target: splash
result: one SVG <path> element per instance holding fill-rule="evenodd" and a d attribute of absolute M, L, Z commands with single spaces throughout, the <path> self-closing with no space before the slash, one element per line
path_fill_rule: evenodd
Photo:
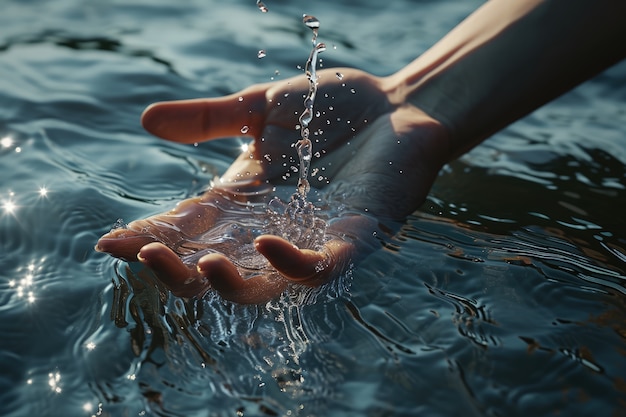
<path fill-rule="evenodd" d="M 326 47 L 325 43 L 318 43 L 317 40 L 320 23 L 318 19 L 310 15 L 304 15 L 302 20 L 305 25 L 313 31 L 312 42 L 313 46 L 305 66 L 305 74 L 309 82 L 309 88 L 308 93 L 304 100 L 304 109 L 299 118 L 301 134 L 301 138 L 296 144 L 300 165 L 297 191 L 301 199 L 306 200 L 307 195 L 310 190 L 310 185 L 307 178 L 312 154 L 312 144 L 309 138 L 309 125 L 313 118 L 313 108 L 317 92 L 318 78 L 316 73 L 317 59 L 319 53 L 325 51 Z"/>
<path fill-rule="evenodd" d="M 318 213 L 318 209 L 306 199 L 311 187 L 308 181 L 309 170 L 312 157 L 312 143 L 309 137 L 309 126 L 314 116 L 314 104 L 317 93 L 318 79 L 316 68 L 318 54 L 326 49 L 325 44 L 317 42 L 318 31 L 320 24 L 318 19 L 310 15 L 304 15 L 302 21 L 313 33 L 312 48 L 305 66 L 305 72 L 309 85 L 308 91 L 304 101 L 304 109 L 298 118 L 301 136 L 295 144 L 299 158 L 299 177 L 296 191 L 286 203 L 278 197 L 255 204 L 251 202 L 241 205 L 225 196 L 224 204 L 216 204 L 215 208 L 223 211 L 218 222 L 206 233 L 176 249 L 185 262 L 194 265 L 203 254 L 210 252 L 228 253 L 230 259 L 236 266 L 244 279 L 260 274 L 273 275 L 278 274 L 261 254 L 257 252 L 252 243 L 255 238 L 263 234 L 272 234 L 281 237 L 302 249 L 321 250 L 326 240 L 326 221 Z M 249 126 L 243 126 L 241 132 L 246 133 Z"/>
<path fill-rule="evenodd" d="M 282 236 L 293 243 L 298 242 L 306 244 L 298 247 L 314 248 L 324 242 L 325 229 L 326 223 L 315 216 L 315 206 L 306 199 L 310 189 L 310 184 L 308 180 L 310 165 L 312 157 L 312 143 L 309 137 L 309 127 L 314 115 L 314 104 L 317 93 L 318 81 L 316 70 L 318 55 L 326 49 L 325 44 L 317 41 L 320 24 L 319 20 L 313 16 L 304 14 L 302 22 L 313 31 L 312 48 L 305 66 L 305 74 L 309 83 L 309 89 L 304 101 L 304 111 L 299 115 L 300 138 L 295 144 L 299 159 L 299 175 L 296 193 L 292 195 L 289 203 L 283 210 L 286 216 L 282 218 L 275 216 L 275 220 L 282 229 L 289 229 L 289 234 L 295 234 L 295 236 Z M 270 205 L 270 210 L 277 213 L 274 209 L 280 204 L 275 199 Z"/>

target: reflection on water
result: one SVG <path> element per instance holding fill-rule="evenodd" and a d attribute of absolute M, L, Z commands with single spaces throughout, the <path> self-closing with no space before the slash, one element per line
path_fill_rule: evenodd
<path fill-rule="evenodd" d="M 345 298 L 350 280 L 345 276 L 321 289 L 299 288 L 261 306 L 243 306 L 225 301 L 212 294 L 204 299 L 187 301 L 169 296 L 159 282 L 145 269 L 137 270 L 118 264 L 113 290 L 111 317 L 119 328 L 129 328 L 132 348 L 139 365 L 128 377 L 137 381 L 149 408 L 156 413 L 165 412 L 180 415 L 191 415 L 203 407 L 218 409 L 225 401 L 236 404 L 237 413 L 274 415 L 298 414 L 305 410 L 323 411 L 325 399 L 333 395 L 328 386 L 342 381 L 335 368 L 340 367 L 331 353 L 315 347 L 330 340 L 340 332 L 343 313 L 339 300 Z M 180 408 L 170 409 L 174 403 Z"/>
<path fill-rule="evenodd" d="M 162 2 L 31 2 L 7 0 L 0 15 L 0 288 L 0 415 L 137 416 L 410 415 L 451 416 L 538 415 L 620 415 L 626 413 L 626 226 L 623 214 L 626 183 L 626 131 L 624 65 L 617 67 L 500 133 L 442 172 L 426 203 L 408 219 L 398 233 L 348 275 L 320 290 L 298 291 L 262 306 L 236 306 L 211 295 L 201 301 L 184 301 L 168 295 L 151 276 L 136 265 L 121 264 L 92 250 L 96 240 L 120 218 L 135 219 L 167 210 L 177 201 L 199 193 L 240 152 L 241 139 L 184 147 L 155 140 L 142 131 L 137 120 L 145 105 L 158 100 L 222 95 L 256 82 L 297 75 L 310 33 L 300 20 L 305 11 L 323 20 L 328 47 L 322 66 L 351 65 L 385 75 L 401 66 L 435 41 L 480 1 L 319 3 L 304 11 L 295 3 L 273 2 L 259 20 L 262 3 Z M 256 57 L 260 46 L 269 52 L 261 61 Z"/>

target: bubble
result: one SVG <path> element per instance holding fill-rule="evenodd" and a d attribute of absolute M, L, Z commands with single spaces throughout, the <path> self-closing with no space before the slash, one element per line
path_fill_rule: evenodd
<path fill-rule="evenodd" d="M 259 50 L 257 54 L 257 58 L 261 59 L 267 56 L 267 54 L 265 50 L 261 49 L 262 50 Z"/>
<path fill-rule="evenodd" d="M 241 96 L 239 96 L 238 99 L 239 102 L 241 102 L 245 99 Z"/>
<path fill-rule="evenodd" d="M 249 130 L 249 127 L 247 125 L 243 125 L 245 126 L 242 126 L 241 131 L 242 134 L 247 134 Z"/>
<path fill-rule="evenodd" d="M 344 76 L 342 73 L 338 72 L 336 74 L 337 79 L 342 80 Z"/>

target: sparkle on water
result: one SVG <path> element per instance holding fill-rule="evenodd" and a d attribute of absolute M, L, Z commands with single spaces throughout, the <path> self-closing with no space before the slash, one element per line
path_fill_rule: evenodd
<path fill-rule="evenodd" d="M 13 139 L 10 136 L 6 136 L 1 139 L 0 140 L 0 146 L 5 149 L 11 147 L 13 143 Z"/>

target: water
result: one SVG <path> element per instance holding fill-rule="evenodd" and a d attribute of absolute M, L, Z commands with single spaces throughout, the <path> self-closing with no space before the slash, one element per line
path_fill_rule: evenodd
<path fill-rule="evenodd" d="M 316 70 L 318 59 L 318 54 L 324 51 L 326 47 L 324 43 L 318 43 L 317 39 L 320 23 L 318 19 L 310 15 L 304 15 L 302 19 L 304 24 L 313 31 L 312 44 L 312 49 L 305 65 L 305 74 L 309 82 L 309 89 L 304 101 L 304 109 L 299 118 L 301 138 L 296 144 L 300 165 L 297 189 L 298 195 L 297 197 L 305 201 L 310 188 L 310 184 L 308 180 L 309 171 L 312 155 L 312 143 L 310 139 L 309 125 L 313 118 L 314 114 L 314 105 L 317 92 L 318 80 Z"/>
<path fill-rule="evenodd" d="M 240 138 L 185 147 L 163 142 L 144 134 L 137 121 L 145 105 L 158 100 L 223 95 L 253 83 L 304 74 L 297 66 L 310 50 L 310 30 L 301 24 L 302 5 L 273 1 L 265 14 L 252 2 L 101 2 L 27 2 L 7 0 L 0 15 L 0 258 L 0 416 L 172 415 L 191 416 L 274 415 L 507 415 L 619 415 L 624 413 L 626 358 L 625 217 L 626 156 L 625 65 L 618 66 L 510 127 L 442 171 L 425 204 L 408 218 L 397 234 L 350 273 L 319 291 L 299 291 L 263 306 L 234 306 L 209 296 L 200 303 L 170 298 L 139 269 L 93 251 L 94 242 L 120 218 L 131 220 L 167 210 L 178 201 L 198 193 L 227 167 L 244 142 Z M 438 39 L 480 2 L 417 2 L 400 0 L 392 3 L 322 1 L 306 8 L 324 23 L 324 68 L 351 65 L 384 75 L 394 71 Z M 256 58 L 260 47 L 268 51 L 265 59 Z"/>

